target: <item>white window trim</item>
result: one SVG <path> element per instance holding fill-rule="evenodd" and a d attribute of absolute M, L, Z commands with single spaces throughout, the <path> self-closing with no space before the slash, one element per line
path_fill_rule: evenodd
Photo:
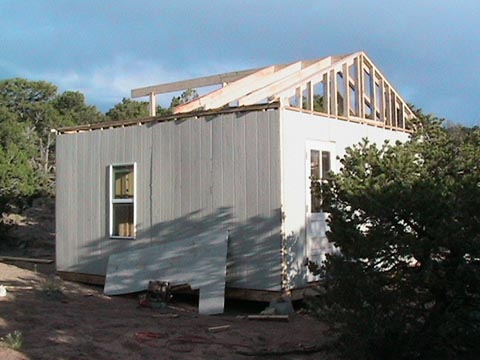
<path fill-rule="evenodd" d="M 109 239 L 124 239 L 129 240 L 136 239 L 137 227 L 137 166 L 136 161 L 132 163 L 115 163 L 109 165 L 109 184 L 108 188 L 109 194 Z M 113 194 L 114 190 L 113 183 L 113 170 L 115 167 L 128 166 L 133 166 L 134 178 L 134 194 L 133 199 L 114 199 Z M 123 236 L 113 235 L 113 205 L 120 203 L 133 203 L 133 236 Z"/>

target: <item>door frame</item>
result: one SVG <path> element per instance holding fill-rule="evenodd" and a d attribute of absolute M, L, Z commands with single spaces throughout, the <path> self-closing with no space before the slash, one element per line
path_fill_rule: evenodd
<path fill-rule="evenodd" d="M 336 143 L 331 141 L 313 140 L 307 140 L 305 143 L 305 255 L 304 253 L 305 259 L 319 263 L 323 262 L 324 254 L 322 253 L 312 253 L 313 245 L 312 240 L 313 236 L 311 228 L 312 221 L 317 221 L 320 226 L 320 235 L 316 237 L 325 237 L 325 233 L 328 229 L 327 228 L 326 221 L 328 214 L 324 212 L 311 213 L 311 182 L 310 178 L 311 174 L 311 150 L 316 150 L 320 151 L 320 165 L 321 163 L 321 152 L 326 151 L 330 152 L 330 171 L 337 172 L 336 149 Z M 315 276 L 307 269 L 307 277 L 309 282 L 318 280 L 318 276 Z"/>

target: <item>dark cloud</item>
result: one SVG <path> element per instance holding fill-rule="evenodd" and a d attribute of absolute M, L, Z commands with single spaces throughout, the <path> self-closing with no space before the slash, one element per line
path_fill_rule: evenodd
<path fill-rule="evenodd" d="M 479 124 L 476 106 L 476 96 L 479 92 L 480 43 L 476 40 L 480 37 L 480 5 L 474 0 L 458 3 L 443 1 L 255 1 L 251 0 L 235 1 L 92 1 L 3 0 L 0 4 L 0 79 L 18 76 L 53 81 L 63 89 L 83 90 L 90 101 L 106 109 L 128 95 L 131 88 L 184 78 L 265 65 L 365 50 L 408 101 L 429 112 L 466 124 Z"/>

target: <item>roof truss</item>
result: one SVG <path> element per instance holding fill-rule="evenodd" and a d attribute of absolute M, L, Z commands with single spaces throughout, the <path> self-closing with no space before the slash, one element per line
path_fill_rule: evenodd
<path fill-rule="evenodd" d="M 178 114 L 198 110 L 209 110 L 231 105 L 243 106 L 273 102 L 280 102 L 281 106 L 347 120 L 370 123 L 374 125 L 406 130 L 408 119 L 414 117 L 413 113 L 404 100 L 378 69 L 371 59 L 363 51 L 345 56 L 328 57 L 312 61 L 301 61 L 292 63 L 217 75 L 132 90 L 132 97 L 150 96 L 152 116 L 154 115 L 155 95 L 163 93 L 219 84 L 223 87 L 175 108 L 174 113 Z"/>

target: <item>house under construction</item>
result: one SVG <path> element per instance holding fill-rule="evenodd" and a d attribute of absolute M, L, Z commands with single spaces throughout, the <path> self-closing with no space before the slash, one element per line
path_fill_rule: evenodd
<path fill-rule="evenodd" d="M 147 118 L 58 129 L 57 139 L 57 166 L 56 243 L 57 269 L 64 277 L 93 282 L 102 282 L 106 274 L 109 257 L 162 245 L 162 252 L 175 254 L 177 241 L 222 231 L 228 234 L 225 277 L 226 295 L 260 299 L 286 289 L 301 289 L 317 278 L 305 267 L 306 260 L 321 262 L 333 248 L 326 238 L 326 216 L 317 200 L 311 196 L 311 178 L 322 179 L 330 171 L 337 171 L 346 148 L 366 138 L 375 143 L 405 141 L 409 135 L 408 120 L 414 116 L 404 99 L 363 51 L 345 56 L 336 56 L 223 74 L 132 90 L 132 97 L 150 97 L 151 117 Z M 218 89 L 175 108 L 172 115 L 155 116 L 156 95 L 217 85 Z M 193 270 L 179 268 L 179 273 L 192 270 L 199 279 L 209 274 L 195 258 L 201 256 L 203 265 L 221 254 L 177 249 L 177 254 L 190 259 Z M 143 276 L 140 269 L 135 276 Z"/>

